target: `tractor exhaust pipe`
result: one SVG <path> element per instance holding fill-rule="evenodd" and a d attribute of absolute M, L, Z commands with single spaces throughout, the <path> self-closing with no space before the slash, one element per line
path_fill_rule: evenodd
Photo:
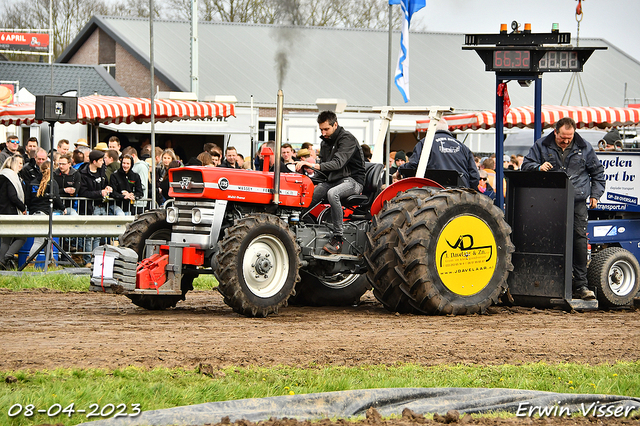
<path fill-rule="evenodd" d="M 284 97 L 282 89 L 279 89 L 277 96 L 276 119 L 276 134 L 274 158 L 275 158 L 274 169 L 274 191 L 273 204 L 280 204 L 279 196 L 280 184 L 281 149 L 282 143 L 283 110 L 283 99 Z"/>

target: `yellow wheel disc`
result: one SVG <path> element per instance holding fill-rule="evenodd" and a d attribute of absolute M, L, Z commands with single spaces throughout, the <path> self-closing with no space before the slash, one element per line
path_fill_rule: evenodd
<path fill-rule="evenodd" d="M 436 248 L 436 266 L 438 274 L 444 285 L 453 293 L 464 296 L 471 296 L 483 290 L 489 283 L 494 273 L 497 262 L 497 252 L 495 238 L 489 226 L 477 216 L 467 215 L 454 217 L 446 224 L 438 237 Z"/>

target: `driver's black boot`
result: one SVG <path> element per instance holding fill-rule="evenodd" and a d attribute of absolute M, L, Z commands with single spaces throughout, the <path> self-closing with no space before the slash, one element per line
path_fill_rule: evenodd
<path fill-rule="evenodd" d="M 324 245 L 323 249 L 327 252 L 331 254 L 340 254 L 342 250 L 343 241 L 342 236 L 338 235 L 334 235 L 328 243 Z"/>

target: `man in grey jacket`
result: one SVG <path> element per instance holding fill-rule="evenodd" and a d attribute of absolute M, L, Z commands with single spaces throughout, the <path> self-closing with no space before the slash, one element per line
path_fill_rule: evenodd
<path fill-rule="evenodd" d="M 330 254 L 337 254 L 341 253 L 343 241 L 343 214 L 341 202 L 341 198 L 361 193 L 363 188 L 365 173 L 364 157 L 361 146 L 353 135 L 338 124 L 336 114 L 331 111 L 322 111 L 317 119 L 322 136 L 320 156 L 320 164 L 303 161 L 296 163 L 296 170 L 299 171 L 304 167 L 318 170 L 327 176 L 327 181 L 321 183 L 315 187 L 311 204 L 312 208 L 326 198 L 331 206 L 331 216 L 334 234 L 331 240 L 322 248 Z"/>
<path fill-rule="evenodd" d="M 587 238 L 586 233 L 588 217 L 587 200 L 590 208 L 596 208 L 599 198 L 603 195 L 605 188 L 604 169 L 592 146 L 576 133 L 576 125 L 574 120 L 565 116 L 556 123 L 554 132 L 536 141 L 523 161 L 522 170 L 527 171 L 562 171 L 567 174 L 575 189 L 574 211 L 573 248 L 573 283 L 574 297 L 582 299 L 595 299 L 595 294 L 587 286 Z"/>

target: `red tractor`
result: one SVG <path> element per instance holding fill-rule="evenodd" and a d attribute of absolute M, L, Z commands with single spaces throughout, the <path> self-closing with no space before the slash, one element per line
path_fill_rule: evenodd
<path fill-rule="evenodd" d="M 344 199 L 345 219 L 343 254 L 329 255 L 322 249 L 333 233 L 324 208 L 318 207 L 309 212 L 314 186 L 310 178 L 301 174 L 283 172 L 278 180 L 274 172 L 202 167 L 185 167 L 169 170 L 171 204 L 164 209 L 145 212 L 129 225 L 117 248 L 102 247 L 96 250 L 90 290 L 123 293 L 137 305 L 149 309 L 163 309 L 175 306 L 192 288 L 193 279 L 200 274 L 215 274 L 226 304 L 242 315 L 265 317 L 290 302 L 311 305 L 352 305 L 372 286 L 376 297 L 391 311 L 451 314 L 483 312 L 506 291 L 513 247 L 509 238 L 510 230 L 501 211 L 485 196 L 471 190 L 457 188 L 447 189 L 426 178 L 406 178 L 382 191 L 383 167 L 381 163 L 367 163 L 363 194 Z M 264 152 L 266 166 L 272 152 Z"/>

